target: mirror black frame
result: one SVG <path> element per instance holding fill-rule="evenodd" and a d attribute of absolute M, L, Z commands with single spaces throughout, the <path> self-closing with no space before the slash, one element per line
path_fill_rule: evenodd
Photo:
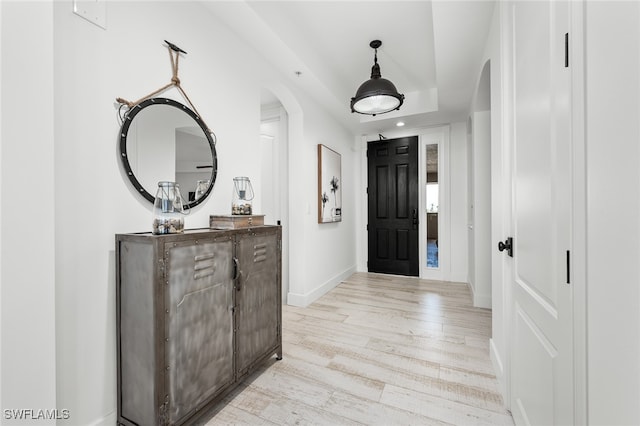
<path fill-rule="evenodd" d="M 196 206 L 205 200 L 211 192 L 215 183 L 217 175 L 217 156 L 214 139 L 211 132 L 206 125 L 203 120 L 188 107 L 174 100 L 166 98 L 150 98 L 134 106 L 125 113 L 120 134 L 120 154 L 123 165 L 128 177 L 134 188 L 150 202 L 154 204 L 155 196 L 151 194 L 142 185 L 138 180 L 134 174 L 128 159 L 127 148 L 127 136 L 129 128 L 133 120 L 138 113 L 145 108 L 152 105 L 168 105 L 180 109 L 189 115 L 200 127 L 203 131 L 209 143 L 212 156 L 212 167 L 211 182 L 206 192 L 199 198 L 186 204 L 185 207 L 192 208 Z"/>

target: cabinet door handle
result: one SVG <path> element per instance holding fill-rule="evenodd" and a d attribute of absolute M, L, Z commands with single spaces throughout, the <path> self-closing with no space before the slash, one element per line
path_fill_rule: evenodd
<path fill-rule="evenodd" d="M 233 259 L 234 267 L 233 276 L 233 280 L 237 280 L 239 276 L 239 262 L 237 258 L 235 256 Z"/>

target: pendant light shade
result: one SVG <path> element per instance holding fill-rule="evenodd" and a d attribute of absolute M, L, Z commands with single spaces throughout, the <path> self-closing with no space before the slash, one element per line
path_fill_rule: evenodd
<path fill-rule="evenodd" d="M 374 115 L 390 112 L 394 110 L 398 110 L 403 103 L 404 99 L 404 95 L 399 93 L 394 84 L 390 81 L 381 77 L 380 67 L 377 62 L 377 50 L 382 44 L 380 40 L 373 40 L 369 45 L 375 50 L 374 57 L 374 63 L 371 73 L 371 78 L 360 85 L 355 95 L 351 100 L 351 113 L 356 112 L 361 114 Z"/>

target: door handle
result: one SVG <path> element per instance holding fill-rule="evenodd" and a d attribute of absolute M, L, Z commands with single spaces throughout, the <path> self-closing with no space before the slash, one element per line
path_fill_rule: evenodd
<path fill-rule="evenodd" d="M 233 256 L 233 267 L 234 265 L 233 274 L 233 281 L 237 281 L 235 287 L 237 291 L 240 291 L 240 280 L 238 280 L 240 273 L 239 262 L 237 258 Z"/>
<path fill-rule="evenodd" d="M 504 242 L 500 241 L 498 245 L 498 248 L 500 252 L 502 252 L 507 249 L 507 252 L 508 256 L 513 257 L 513 239 L 512 237 L 508 237 Z"/>
<path fill-rule="evenodd" d="M 415 226 L 419 224 L 417 213 L 417 209 L 413 209 L 413 225 Z"/>

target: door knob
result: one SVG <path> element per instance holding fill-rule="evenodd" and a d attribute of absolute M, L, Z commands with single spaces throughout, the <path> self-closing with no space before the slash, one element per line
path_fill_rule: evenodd
<path fill-rule="evenodd" d="M 500 241 L 498 245 L 499 252 L 504 252 L 502 251 L 507 250 L 507 254 L 511 257 L 513 257 L 513 239 L 512 237 L 508 237 L 504 242 Z"/>

